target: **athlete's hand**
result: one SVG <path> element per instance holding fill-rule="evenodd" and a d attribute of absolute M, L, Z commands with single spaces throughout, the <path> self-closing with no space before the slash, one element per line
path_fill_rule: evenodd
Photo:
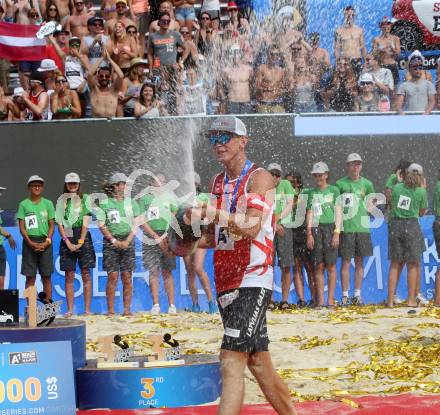
<path fill-rule="evenodd" d="M 282 225 L 278 224 L 276 226 L 276 234 L 282 237 L 285 236 L 285 229 Z"/>
<path fill-rule="evenodd" d="M 331 244 L 332 248 L 337 248 L 339 247 L 340 239 L 340 235 L 338 233 L 334 233 L 332 239 Z"/>
<path fill-rule="evenodd" d="M 310 251 L 313 250 L 314 246 L 314 239 L 312 234 L 308 234 L 307 237 L 307 247 Z"/>

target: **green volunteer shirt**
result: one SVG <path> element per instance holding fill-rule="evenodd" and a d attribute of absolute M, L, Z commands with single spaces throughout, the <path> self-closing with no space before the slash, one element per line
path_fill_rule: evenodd
<path fill-rule="evenodd" d="M 147 224 L 155 231 L 167 231 L 173 214 L 176 213 L 178 208 L 177 201 L 174 196 L 168 193 L 155 195 L 149 194 L 142 197 L 139 202 L 141 213 L 144 213 Z"/>
<path fill-rule="evenodd" d="M 82 227 L 83 221 L 84 216 L 91 216 L 91 213 L 87 207 L 90 206 L 89 197 L 87 194 L 83 194 L 83 196 L 80 203 L 74 203 L 72 199 L 68 199 L 63 210 L 59 215 L 57 212 L 57 222 L 60 217 L 62 218 L 61 223 L 64 227 L 73 228 Z"/>
<path fill-rule="evenodd" d="M 140 209 L 138 204 L 135 200 L 127 199 L 118 200 L 114 198 L 108 198 L 107 200 L 100 203 L 99 206 L 101 210 L 97 212 L 97 217 L 100 222 L 104 222 L 106 227 L 113 236 L 123 236 L 127 235 L 131 232 L 134 218 L 140 215 Z"/>
<path fill-rule="evenodd" d="M 387 189 L 391 189 L 398 183 L 398 179 L 396 174 L 394 173 L 390 175 L 386 182 L 385 187 Z"/>
<path fill-rule="evenodd" d="M 20 219 L 24 221 L 25 227 L 29 237 L 48 237 L 49 221 L 55 218 L 55 210 L 52 201 L 44 198 L 41 198 L 38 203 L 34 203 L 28 198 L 20 202 L 17 213 L 17 219 Z"/>
<path fill-rule="evenodd" d="M 403 218 L 407 219 L 412 218 L 419 218 L 419 210 L 428 206 L 426 189 L 421 187 L 409 188 L 403 183 L 400 183 L 395 185 L 392 192 L 391 201 L 391 212 L 393 218 Z"/>
<path fill-rule="evenodd" d="M 343 220 L 343 231 L 346 233 L 355 233 L 359 232 L 364 233 L 369 233 L 370 231 L 368 213 L 364 202 L 366 196 L 375 192 L 374 187 L 371 181 L 361 176 L 356 182 L 346 176 L 337 181 L 336 184 L 342 196 L 342 204 L 344 217 L 348 218 Z M 361 223 L 368 224 L 366 227 Z"/>
<path fill-rule="evenodd" d="M 282 179 L 279 183 L 276 188 L 276 196 L 275 211 L 274 211 L 276 215 L 281 215 L 281 214 L 290 200 L 293 200 L 296 194 L 296 192 L 289 181 Z M 292 221 L 292 211 L 285 216 L 286 217 L 278 219 L 278 223 L 282 225 L 289 225 Z"/>
<path fill-rule="evenodd" d="M 435 188 L 433 203 L 433 207 L 435 214 L 435 215 L 440 217 L 440 181 L 438 181 Z"/>
<path fill-rule="evenodd" d="M 316 222 L 315 218 L 319 218 L 319 224 L 331 224 L 335 223 L 335 207 L 337 199 L 340 194 L 339 190 L 336 186 L 332 185 L 328 185 L 325 189 L 321 190 L 316 188 L 309 189 L 309 195 L 307 205 L 307 210 L 311 209 L 313 214 L 314 222 Z"/>

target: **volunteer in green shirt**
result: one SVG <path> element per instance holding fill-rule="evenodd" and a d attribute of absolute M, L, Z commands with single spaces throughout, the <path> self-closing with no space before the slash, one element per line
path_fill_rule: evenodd
<path fill-rule="evenodd" d="M 4 289 L 5 278 L 6 268 L 6 253 L 4 247 L 4 238 L 7 239 L 10 247 L 15 250 L 16 246 L 15 240 L 13 239 L 12 235 L 0 226 L 0 286 L 0 290 Z M 7 189 L 4 187 L 0 187 L 0 196 L 2 191 Z M 2 224 L 2 219 L 0 215 L 0 225 Z"/>
<path fill-rule="evenodd" d="M 65 272 L 65 289 L 67 305 L 68 310 L 64 317 L 72 316 L 74 309 L 74 281 L 76 268 L 78 262 L 81 273 L 83 284 L 85 311 L 85 315 L 92 314 L 90 309 L 92 294 L 92 286 L 90 274 L 90 268 L 95 268 L 96 257 L 90 233 L 88 227 L 91 219 L 90 204 L 88 201 L 88 195 L 82 193 L 81 188 L 80 177 L 76 172 L 66 174 L 64 185 L 63 194 L 58 200 L 56 208 L 56 219 L 61 239 L 59 250 L 60 262 L 60 269 Z"/>
<path fill-rule="evenodd" d="M 436 245 L 437 253 L 438 258 L 440 258 L 440 179 L 436 184 L 434 195 L 433 204 L 433 208 L 435 216 L 435 220 L 433 224 L 433 233 Z M 434 303 L 436 306 L 440 306 L 440 268 L 439 266 L 436 273 L 435 288 L 435 292 Z"/>
<path fill-rule="evenodd" d="M 307 247 L 306 218 L 306 211 L 309 189 L 303 189 L 302 176 L 299 172 L 293 172 L 286 175 L 286 179 L 290 182 L 296 193 L 292 214 L 292 234 L 293 244 L 294 266 L 294 273 L 293 278 L 295 290 L 297 294 L 298 300 L 297 306 L 301 308 L 305 306 L 304 281 L 303 266 L 306 270 L 309 288 L 311 295 L 311 299 L 308 306 L 313 308 L 317 303 L 317 296 L 315 280 L 314 269 L 311 257 L 311 252 Z"/>
<path fill-rule="evenodd" d="M 52 299 L 52 292 L 51 275 L 54 269 L 53 259 L 52 238 L 54 231 L 54 226 L 55 210 L 52 202 L 42 197 L 44 186 L 44 179 L 37 175 L 33 175 L 28 180 L 29 197 L 20 202 L 18 207 L 17 216 L 20 232 L 23 238 L 21 273 L 26 276 L 26 288 L 35 285 L 36 277 L 38 272 L 41 276 L 44 291 L 48 299 Z"/>
<path fill-rule="evenodd" d="M 323 162 L 319 162 L 313 165 L 312 173 L 315 184 L 315 188 L 310 189 L 307 208 L 307 246 L 312 252 L 312 258 L 315 269 L 315 277 L 317 288 L 318 306 L 324 306 L 324 272 L 327 268 L 328 280 L 328 305 L 334 307 L 334 296 L 336 285 L 336 265 L 342 221 L 342 213 L 338 199 L 340 193 L 337 187 L 328 184 L 329 172 L 327 164 Z"/>
<path fill-rule="evenodd" d="M 422 167 L 416 163 L 412 163 L 408 168 L 404 178 L 404 182 L 398 184 L 393 187 L 391 198 L 391 212 L 392 218 L 389 225 L 388 248 L 389 259 L 391 260 L 388 282 L 388 293 L 387 306 L 392 307 L 394 303 L 394 296 L 400 272 L 406 263 L 408 275 L 408 306 L 413 307 L 417 307 L 417 298 L 418 284 L 417 280 L 420 274 L 420 258 L 424 249 L 424 241 L 419 222 L 419 216 L 423 216 L 428 206 L 426 189 L 420 186 L 424 183 Z"/>
<path fill-rule="evenodd" d="M 204 290 L 208 300 L 208 312 L 211 314 L 218 312 L 218 308 L 216 302 L 213 298 L 212 290 L 210 284 L 209 278 L 205 270 L 204 265 L 206 253 L 206 249 L 200 248 L 196 248 L 192 254 L 184 256 L 183 258 L 187 272 L 188 280 L 188 286 L 192 302 L 191 311 L 198 313 L 202 311 L 198 302 L 198 293 L 196 283 L 196 276 L 198 276 L 202 287 Z M 209 205 L 210 201 L 209 195 L 201 192 L 201 183 L 200 176 L 196 173 L 194 173 L 196 196 L 196 202 L 200 205 Z"/>
<path fill-rule="evenodd" d="M 362 305 L 361 288 L 364 275 L 364 257 L 371 256 L 373 252 L 370 233 L 369 218 L 369 211 L 373 205 L 373 201 L 368 202 L 367 196 L 376 192 L 371 181 L 361 176 L 362 166 L 362 159 L 358 153 L 353 153 L 348 155 L 346 162 L 346 169 L 347 175 L 335 182 L 342 196 L 343 220 L 343 228 L 341 236 L 339 254 L 342 259 L 341 274 L 342 296 L 341 306 L 346 306 L 350 304 L 357 305 Z M 354 297 L 350 300 L 349 298 L 350 280 L 350 271 L 351 261 L 354 258 L 355 265 L 354 286 Z M 369 207 L 365 206 L 369 202 Z"/>
<path fill-rule="evenodd" d="M 277 163 L 272 163 L 268 165 L 267 169 L 272 176 L 276 187 L 276 199 L 274 212 L 275 218 L 275 226 L 274 251 L 278 259 L 278 265 L 281 269 L 281 278 L 282 300 L 279 307 L 282 311 L 290 308 L 288 299 L 292 277 L 291 272 L 291 268 L 294 263 L 293 250 L 293 237 L 291 229 L 292 215 L 292 211 L 296 192 L 288 180 L 281 179 L 282 173 L 282 167 Z M 270 310 L 274 308 L 273 300 L 270 307 Z M 275 254 L 274 256 L 274 267 L 275 265 Z"/>
<path fill-rule="evenodd" d="M 174 314 L 178 313 L 175 306 L 174 283 L 172 273 L 176 265 L 176 261 L 175 256 L 171 255 L 166 238 L 166 234 L 173 218 L 177 210 L 177 199 L 174 194 L 166 189 L 166 179 L 162 174 L 158 174 L 152 181 L 150 188 L 150 193 L 144 196 L 139 200 L 140 210 L 144 217 L 142 227 L 145 234 L 142 246 L 143 260 L 144 267 L 149 271 L 149 285 L 151 292 L 153 303 L 151 314 L 160 314 L 159 295 L 159 277 L 161 273 L 167 295 L 169 305 L 167 313 Z"/>
<path fill-rule="evenodd" d="M 135 264 L 135 247 L 134 240 L 138 218 L 140 213 L 137 202 L 129 198 L 125 198 L 124 194 L 127 178 L 123 173 L 114 173 L 105 187 L 108 198 L 100 203 L 97 215 L 100 230 L 103 235 L 103 268 L 108 274 L 108 279 L 106 289 L 106 293 L 108 310 L 108 314 L 112 316 L 115 312 L 114 307 L 114 302 L 115 292 L 119 274 L 120 272 L 123 289 L 123 310 L 124 315 L 130 315 L 131 302 L 132 298 L 132 274 Z"/>

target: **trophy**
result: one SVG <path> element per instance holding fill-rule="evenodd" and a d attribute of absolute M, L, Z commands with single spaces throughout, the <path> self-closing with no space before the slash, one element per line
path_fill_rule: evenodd
<path fill-rule="evenodd" d="M 186 216 L 186 208 L 181 207 L 176 213 L 175 218 L 178 226 L 175 228 L 171 226 L 168 232 L 168 244 L 171 251 L 177 256 L 184 256 L 192 254 L 195 250 L 204 230 L 206 229 L 206 225 L 200 225 L 200 236 L 195 236 L 193 226 Z"/>

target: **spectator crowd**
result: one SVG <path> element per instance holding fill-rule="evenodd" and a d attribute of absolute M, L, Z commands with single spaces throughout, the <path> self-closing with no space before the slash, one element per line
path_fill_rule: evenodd
<path fill-rule="evenodd" d="M 400 39 L 391 33 L 394 20 L 384 17 L 378 24 L 381 33 L 373 40 L 371 50 L 367 50 L 363 28 L 356 25 L 356 10 L 352 5 L 343 8 L 344 24 L 335 30 L 333 52 L 320 47 L 320 32 L 306 33 L 296 30 L 291 15 L 276 16 L 272 22 L 254 23 L 249 9 L 241 10 L 234 1 L 227 3 L 227 17 L 219 0 L 203 0 L 200 5 L 194 0 L 157 1 L 153 0 L 103 0 L 100 9 L 82 0 L 0 0 L 0 21 L 22 25 L 43 25 L 56 22 L 56 30 L 46 37 L 47 44 L 44 60 L 11 62 L 0 58 L 0 120 L 14 121 L 81 118 L 86 117 L 148 117 L 166 115 L 272 113 L 355 112 L 420 111 L 427 114 L 440 107 L 440 83 L 434 85 L 431 73 L 423 68 L 423 55 L 415 50 L 409 57 L 404 75 L 399 72 Z M 9 89 L 9 74 L 14 64 L 18 67 L 20 86 Z M 440 75 L 440 60 L 436 71 Z"/>

